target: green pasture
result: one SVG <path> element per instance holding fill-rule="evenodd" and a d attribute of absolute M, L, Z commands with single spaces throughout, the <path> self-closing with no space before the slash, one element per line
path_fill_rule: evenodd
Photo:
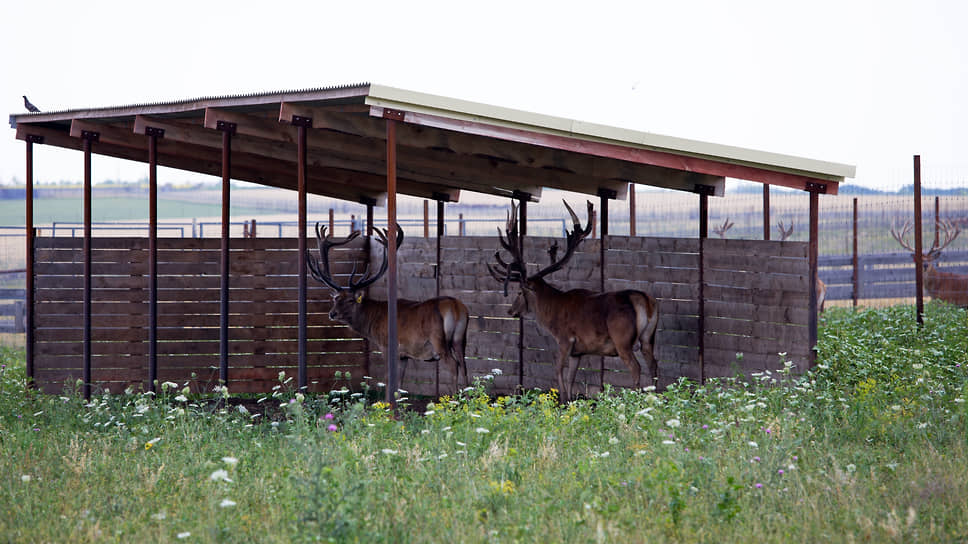
<path fill-rule="evenodd" d="M 291 377 L 280 376 L 279 388 L 240 407 L 235 397 L 222 409 L 209 398 L 189 395 L 183 384 L 161 384 L 157 397 L 139 392 L 82 400 L 75 390 L 44 396 L 25 388 L 23 351 L 3 347 L 0 374 L 0 536 L 14 542 L 968 542 L 968 317 L 963 309 L 932 303 L 919 331 L 910 305 L 866 310 L 830 309 L 821 319 L 818 368 L 801 376 L 793 369 L 700 385 L 680 383 L 663 392 L 606 390 L 601 396 L 560 407 L 553 392 L 528 391 L 516 396 L 491 398 L 486 377 L 473 389 L 393 417 L 378 399 L 382 384 L 367 376 L 342 376 L 359 394 L 344 388 L 319 397 L 294 394 Z"/>

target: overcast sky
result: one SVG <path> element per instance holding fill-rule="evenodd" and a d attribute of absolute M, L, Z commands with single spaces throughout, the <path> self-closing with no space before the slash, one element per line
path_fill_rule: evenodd
<path fill-rule="evenodd" d="M 22 113 L 22 93 L 44 110 L 140 103 L 207 96 L 370 82 L 638 130 L 857 165 L 856 184 L 891 189 L 911 182 L 912 155 L 921 154 L 926 182 L 948 186 L 968 184 L 968 2 L 823 0 L 797 3 L 772 0 L 638 1 L 551 2 L 505 1 L 471 2 L 224 2 L 88 2 L 7 1 L 0 4 L 0 111 Z M 82 178 L 81 153 L 38 146 L 35 163 L 37 181 Z M 24 145 L 9 128 L 0 139 L 0 184 L 24 179 Z M 95 157 L 95 180 L 145 178 L 146 165 Z M 164 169 L 160 182 L 186 180 L 190 175 Z"/>

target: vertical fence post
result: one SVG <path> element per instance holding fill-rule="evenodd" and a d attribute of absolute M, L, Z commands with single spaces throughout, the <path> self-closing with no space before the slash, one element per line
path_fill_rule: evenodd
<path fill-rule="evenodd" d="M 423 202 L 423 207 L 424 229 L 424 238 L 429 238 L 429 202 L 425 199 Z"/>
<path fill-rule="evenodd" d="M 437 202 L 436 254 L 434 267 L 435 289 L 435 296 L 439 297 L 441 293 L 442 240 L 444 232 L 443 226 L 444 220 L 444 198 L 438 197 Z M 439 399 L 440 393 L 440 360 L 435 361 L 435 394 Z M 425 199 L 424 204 L 425 230 L 425 238 L 429 233 L 429 203 Z M 458 386 L 459 372 L 454 376 L 455 386 Z"/>
<path fill-rule="evenodd" d="M 858 304 L 860 286 L 858 248 L 858 198 L 854 196 L 853 201 L 852 255 L 852 299 L 853 307 L 856 308 Z"/>
<path fill-rule="evenodd" d="M 636 200 L 635 183 L 629 183 L 628 193 L 629 209 L 630 237 L 636 237 Z"/>
<path fill-rule="evenodd" d="M 921 172 L 920 155 L 914 155 L 914 211 L 915 249 L 916 299 L 916 306 L 917 322 L 920 328 L 923 324 L 924 303 L 923 296 L 923 249 L 922 228 L 921 183 Z"/>
<path fill-rule="evenodd" d="M 763 239 L 767 241 L 771 240 L 770 198 L 770 186 L 768 183 L 764 183 L 763 188 Z"/>
<path fill-rule="evenodd" d="M 608 229 L 609 225 L 609 200 L 617 197 L 616 191 L 599 187 L 598 192 L 600 199 L 601 218 L 600 227 L 600 259 L 599 266 L 600 292 L 605 293 L 606 270 L 607 264 L 606 258 Z M 605 358 L 603 355 L 600 359 L 599 375 L 600 377 L 600 387 L 604 391 L 605 379 Z"/>

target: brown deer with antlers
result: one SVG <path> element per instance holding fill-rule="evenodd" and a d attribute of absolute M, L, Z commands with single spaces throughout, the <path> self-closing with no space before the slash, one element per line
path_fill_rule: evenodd
<path fill-rule="evenodd" d="M 467 307 L 455 297 L 443 296 L 421 301 L 397 299 L 399 356 L 401 360 L 441 361 L 451 369 L 458 388 L 469 383 L 465 358 L 466 336 L 469 317 Z M 387 232 L 377 229 L 379 243 L 384 246 L 382 266 L 375 274 L 368 274 L 369 262 L 365 267 L 362 278 L 357 282 L 355 266 L 347 287 L 342 287 L 335 282 L 330 271 L 329 250 L 333 247 L 345 245 L 360 235 L 360 231 L 355 231 L 343 241 L 335 242 L 326 233 L 326 228 L 316 224 L 316 233 L 319 255 L 318 261 L 308 252 L 308 266 L 312 277 L 330 287 L 333 292 L 333 305 L 329 315 L 331 319 L 345 324 L 385 352 L 387 343 L 387 301 L 366 298 L 364 290 L 383 276 L 388 269 L 387 246 Z M 398 225 L 397 248 L 403 242 L 403 230 Z"/>
<path fill-rule="evenodd" d="M 949 221 L 938 221 L 939 232 L 943 233 L 943 241 L 936 238 L 930 250 L 922 255 L 922 264 L 924 271 L 924 289 L 932 298 L 942 300 L 959 306 L 968 308 L 968 275 L 939 270 L 935 265 L 942 252 L 960 234 L 960 229 Z M 907 221 L 900 232 L 897 231 L 896 224 L 891 226 L 891 234 L 901 246 L 912 252 L 912 259 L 916 250 L 903 240 L 912 228 L 911 222 Z"/>
<path fill-rule="evenodd" d="M 577 216 L 565 202 L 574 224 L 573 230 L 567 234 L 565 254 L 557 259 L 557 242 L 549 251 L 552 263 L 532 275 L 527 274 L 521 239 L 517 224 L 517 208 L 513 203 L 504 235 L 499 232 L 500 244 L 511 255 L 511 262 L 507 263 L 500 257 L 500 251 L 495 253 L 497 263 L 488 267 L 493 277 L 504 284 L 506 296 L 508 282 L 519 282 L 521 290 L 508 313 L 513 316 L 533 316 L 541 327 L 555 338 L 558 348 L 555 371 L 562 402 L 572 401 L 572 390 L 581 355 L 619 356 L 633 375 L 635 388 L 641 385 L 641 367 L 634 353 L 635 344 L 639 343 L 649 371 L 650 384 L 655 384 L 658 378 L 657 362 L 654 353 L 654 342 L 658 319 L 657 302 L 653 297 L 640 291 L 630 290 L 600 293 L 582 289 L 563 291 L 547 283 L 544 278 L 563 267 L 570 259 L 581 241 L 590 234 L 593 205 L 588 203 L 588 226 L 583 229 Z"/>
<path fill-rule="evenodd" d="M 823 312 L 826 293 L 826 286 L 824 282 L 818 278 L 816 283 L 817 293 L 817 312 Z M 794 230 L 794 222 L 791 220 L 789 228 L 785 228 L 783 221 L 778 222 L 777 227 L 779 231 L 779 241 L 783 241 L 787 240 Z"/>

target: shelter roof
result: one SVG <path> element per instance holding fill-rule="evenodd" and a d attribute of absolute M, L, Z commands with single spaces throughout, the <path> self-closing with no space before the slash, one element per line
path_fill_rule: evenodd
<path fill-rule="evenodd" d="M 95 153 L 143 162 L 148 160 L 146 132 L 164 131 L 158 142 L 158 163 L 164 166 L 221 176 L 222 127 L 233 127 L 231 178 L 295 190 L 297 165 L 296 124 L 308 123 L 307 192 L 356 201 L 380 203 L 385 199 L 386 118 L 397 120 L 398 193 L 447 201 L 458 201 L 460 190 L 539 199 L 543 187 L 626 198 L 629 183 L 723 195 L 725 176 L 835 195 L 839 183 L 855 174 L 853 166 L 629 130 L 377 85 L 366 83 L 312 89 L 196 98 L 187 100 L 10 115 L 18 139 L 42 139 L 45 144 L 81 150 L 83 133 L 96 133 Z"/>

